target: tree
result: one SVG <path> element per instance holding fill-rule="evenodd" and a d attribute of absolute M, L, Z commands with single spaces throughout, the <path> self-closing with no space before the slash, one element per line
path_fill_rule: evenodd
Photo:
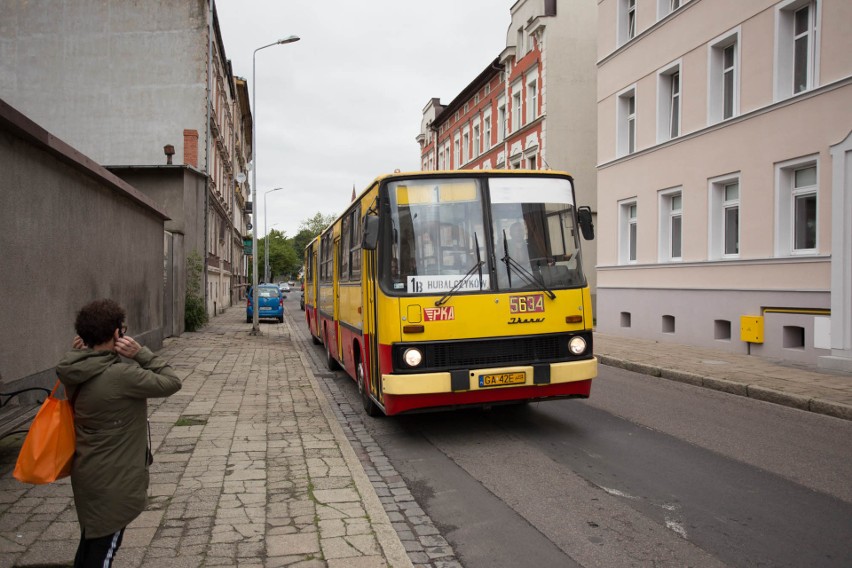
<path fill-rule="evenodd" d="M 300 235 L 304 231 L 309 231 L 312 235 L 310 240 L 317 236 L 336 219 L 337 215 L 333 214 L 325 215 L 318 211 L 314 216 L 301 222 L 299 227 L 300 231 Z"/>

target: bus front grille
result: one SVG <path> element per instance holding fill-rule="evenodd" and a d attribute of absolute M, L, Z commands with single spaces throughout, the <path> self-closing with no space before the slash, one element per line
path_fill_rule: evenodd
<path fill-rule="evenodd" d="M 503 366 L 523 365 L 584 359 L 592 357 L 592 333 L 585 332 L 580 334 L 584 336 L 588 345 L 587 352 L 579 357 L 571 355 L 568 350 L 568 343 L 571 337 L 578 335 L 569 333 L 473 340 L 462 340 L 397 344 L 394 349 L 394 366 L 396 372 L 423 372 Z M 423 355 L 423 363 L 415 369 L 408 368 L 403 362 L 402 355 L 406 349 L 412 347 L 417 347 Z"/>

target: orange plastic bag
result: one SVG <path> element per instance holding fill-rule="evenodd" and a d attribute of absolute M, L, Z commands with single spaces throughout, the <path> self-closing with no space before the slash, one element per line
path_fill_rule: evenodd
<path fill-rule="evenodd" d="M 21 482 L 35 484 L 45 484 L 70 475 L 76 441 L 73 412 L 70 401 L 59 399 L 54 396 L 61 383 L 57 381 L 56 386 L 42 405 L 31 425 L 17 460 L 13 476 Z"/>

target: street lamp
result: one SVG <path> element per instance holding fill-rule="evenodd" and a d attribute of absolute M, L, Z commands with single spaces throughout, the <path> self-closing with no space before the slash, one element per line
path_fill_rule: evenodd
<path fill-rule="evenodd" d="M 264 281 L 269 281 L 270 278 L 269 273 L 269 236 L 267 230 L 267 212 L 266 197 L 269 193 L 283 189 L 281 186 L 267 191 L 264 194 L 264 223 L 265 247 Z"/>
<path fill-rule="evenodd" d="M 252 109 L 253 113 L 252 130 L 252 227 L 252 294 L 253 314 L 251 335 L 259 335 L 258 296 L 256 289 L 258 284 L 257 235 L 257 203 L 256 199 L 257 189 L 256 177 L 257 169 L 257 145 L 256 141 L 257 125 L 256 84 L 256 53 L 263 49 L 277 45 L 292 43 L 301 40 L 298 36 L 292 35 L 288 37 L 258 48 L 253 51 L 252 62 Z"/>

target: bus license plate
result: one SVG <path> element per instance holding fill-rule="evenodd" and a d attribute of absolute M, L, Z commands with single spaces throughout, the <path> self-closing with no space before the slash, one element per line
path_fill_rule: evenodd
<path fill-rule="evenodd" d="M 516 372 L 512 373 L 485 374 L 479 376 L 479 387 L 492 387 L 519 384 L 522 384 L 526 382 L 526 377 L 525 372 Z"/>

